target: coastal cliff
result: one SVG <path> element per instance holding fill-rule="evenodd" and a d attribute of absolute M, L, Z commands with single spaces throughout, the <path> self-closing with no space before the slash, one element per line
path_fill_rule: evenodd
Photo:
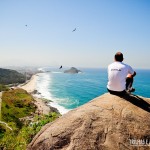
<path fill-rule="evenodd" d="M 148 150 L 150 145 L 150 99 L 134 95 L 128 95 L 121 97 L 113 95 L 108 93 L 96 98 L 88 103 L 73 110 L 64 115 L 53 122 L 45 125 L 28 146 L 28 150 L 61 150 L 103 150 L 135 150 L 140 149 L 144 150 Z M 145 143 L 140 143 L 139 140 L 145 141 Z"/>

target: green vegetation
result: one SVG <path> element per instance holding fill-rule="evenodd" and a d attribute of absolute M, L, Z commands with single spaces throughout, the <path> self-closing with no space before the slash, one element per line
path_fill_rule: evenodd
<path fill-rule="evenodd" d="M 4 121 L 8 123 L 13 122 L 15 122 L 15 126 L 20 128 L 22 125 L 21 121 L 18 119 L 20 118 L 28 116 L 33 112 L 34 112 L 36 108 L 35 107 L 33 103 L 33 99 L 31 95 L 26 92 L 25 90 L 21 89 L 16 89 L 12 90 L 3 92 L 2 99 L 2 112 L 1 117 L 3 122 Z"/>
<path fill-rule="evenodd" d="M 0 149 L 4 149 L 21 150 L 25 150 L 27 145 L 31 142 L 32 138 L 38 133 L 42 126 L 43 126 L 47 123 L 52 121 L 58 118 L 59 114 L 55 113 L 51 113 L 48 115 L 41 115 L 39 116 L 34 113 L 36 108 L 34 104 L 33 105 L 33 100 L 32 96 L 22 89 L 16 89 L 12 90 L 3 92 L 2 99 L 2 115 L 1 115 L 3 123 L 0 123 Z M 7 124 L 12 130 L 9 129 L 4 123 L 8 123 Z M 29 118 L 28 116 L 30 116 L 30 120 Z"/>
<path fill-rule="evenodd" d="M 14 70 L 6 69 L 4 69 L 0 68 L 0 84 L 6 84 L 4 85 L 8 84 L 19 83 L 24 83 L 25 81 L 25 76 L 22 74 Z"/>
<path fill-rule="evenodd" d="M 0 84 L 0 92 L 3 91 L 8 91 L 10 89 L 8 87 L 2 84 Z"/>
<path fill-rule="evenodd" d="M 0 148 L 3 149 L 22 150 L 26 150 L 27 145 L 31 142 L 32 138 L 39 132 L 42 127 L 43 126 L 48 123 L 51 122 L 57 118 L 58 118 L 59 115 L 54 112 L 47 115 L 35 116 L 32 122 L 32 124 L 24 125 L 18 132 L 14 131 L 10 131 L 10 130 L 4 133 L 3 132 L 3 137 L 0 137 Z"/>

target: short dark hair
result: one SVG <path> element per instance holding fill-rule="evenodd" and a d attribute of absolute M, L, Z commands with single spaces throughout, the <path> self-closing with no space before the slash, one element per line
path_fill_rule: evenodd
<path fill-rule="evenodd" d="M 123 54 L 121 52 L 117 52 L 115 55 L 115 60 L 121 62 L 123 61 Z"/>

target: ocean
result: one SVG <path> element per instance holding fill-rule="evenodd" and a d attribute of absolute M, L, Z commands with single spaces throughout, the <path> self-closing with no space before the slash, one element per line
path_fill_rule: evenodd
<path fill-rule="evenodd" d="M 83 73 L 73 74 L 69 74 L 63 73 L 64 69 L 48 68 L 41 68 L 47 72 L 39 74 L 36 87 L 41 97 L 45 98 L 52 101 L 52 102 L 48 103 L 52 106 L 55 107 L 59 110 L 62 115 L 70 110 L 80 106 L 97 97 L 107 92 L 107 87 L 106 89 L 107 81 L 107 69 L 80 68 L 81 72 Z M 137 74 L 134 80 L 134 82 L 133 86 L 135 90 L 134 94 L 150 98 L 150 70 L 148 70 L 136 69 Z"/>

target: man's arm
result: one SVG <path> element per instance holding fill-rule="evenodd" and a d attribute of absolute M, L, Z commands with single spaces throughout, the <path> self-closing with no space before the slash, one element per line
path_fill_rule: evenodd
<path fill-rule="evenodd" d="M 131 76 L 131 78 L 135 76 L 136 74 L 136 73 L 130 65 L 129 67 L 128 70 L 129 68 L 128 72 Z"/>
<path fill-rule="evenodd" d="M 132 77 L 136 76 L 136 73 L 135 70 L 132 76 Z"/>

